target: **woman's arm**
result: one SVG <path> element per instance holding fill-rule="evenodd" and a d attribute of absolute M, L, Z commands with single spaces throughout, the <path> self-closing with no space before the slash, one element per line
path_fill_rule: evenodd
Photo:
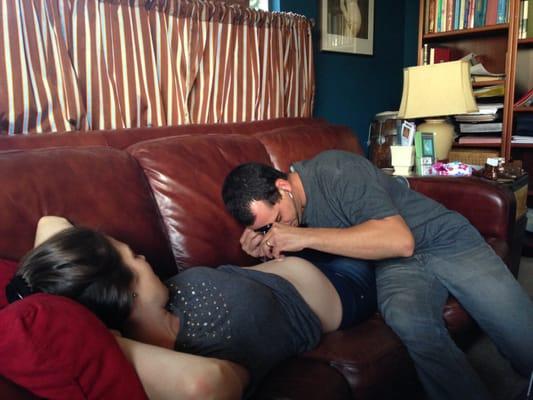
<path fill-rule="evenodd" d="M 213 399 L 221 400 L 228 399 L 240 399 L 249 380 L 249 374 L 242 366 L 226 361 L 187 354 L 139 342 L 121 337 L 116 338 L 126 357 L 133 365 L 149 398 L 154 399 L 180 399 L 191 400 L 200 399 L 204 400 Z"/>
<path fill-rule="evenodd" d="M 40 218 L 38 222 L 35 236 L 34 247 L 36 247 L 49 238 L 55 234 L 65 229 L 72 227 L 73 225 L 65 218 L 57 216 L 44 216 Z"/>

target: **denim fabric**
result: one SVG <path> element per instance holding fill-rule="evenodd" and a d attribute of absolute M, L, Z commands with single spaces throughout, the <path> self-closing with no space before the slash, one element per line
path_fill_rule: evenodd
<path fill-rule="evenodd" d="M 442 311 L 449 294 L 453 295 L 476 321 L 484 332 L 490 337 L 500 351 L 522 375 L 529 376 L 533 368 L 533 303 L 501 260 L 487 244 L 481 243 L 466 251 L 457 252 L 449 251 L 449 255 L 424 253 L 402 260 L 396 259 L 388 263 L 382 263 L 376 270 L 378 297 L 378 306 L 387 323 L 398 335 L 406 346 L 414 362 L 419 376 L 430 399 L 489 399 L 490 395 L 468 362 L 463 352 L 458 348 L 449 335 L 442 317 Z"/>
<path fill-rule="evenodd" d="M 339 329 L 347 328 L 363 321 L 371 316 L 377 309 L 377 302 L 376 285 L 374 269 L 367 261 L 334 255 L 311 250 L 306 250 L 294 254 L 309 261 L 319 268 L 330 281 L 338 292 L 342 304 L 343 314 L 341 324 Z"/>

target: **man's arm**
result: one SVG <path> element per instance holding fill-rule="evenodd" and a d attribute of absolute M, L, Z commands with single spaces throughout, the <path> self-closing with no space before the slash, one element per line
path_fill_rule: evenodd
<path fill-rule="evenodd" d="M 62 217 L 56 216 L 44 216 L 40 218 L 38 222 L 35 236 L 34 247 L 38 246 L 52 236 L 61 231 L 69 228 L 73 226 L 67 219 Z"/>
<path fill-rule="evenodd" d="M 413 254 L 415 245 L 414 238 L 409 228 L 401 216 L 396 215 L 380 219 L 375 219 L 347 228 L 299 228 L 276 223 L 264 237 L 258 247 L 264 250 L 270 249 L 270 257 L 279 258 L 284 251 L 299 251 L 305 248 L 313 249 L 327 253 L 362 259 L 375 260 L 397 257 L 408 257 Z"/>
<path fill-rule="evenodd" d="M 126 357 L 133 365 L 149 398 L 154 399 L 160 399 L 207 400 L 212 399 L 223 400 L 240 399 L 249 380 L 249 374 L 242 366 L 227 361 L 187 354 L 135 341 L 121 337 L 115 337 Z"/>

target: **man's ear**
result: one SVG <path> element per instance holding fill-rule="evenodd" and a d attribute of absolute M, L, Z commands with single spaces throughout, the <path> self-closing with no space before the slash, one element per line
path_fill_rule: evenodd
<path fill-rule="evenodd" d="M 282 190 L 287 192 L 291 192 L 292 191 L 292 187 L 288 180 L 287 180 L 279 178 L 275 181 L 275 185 L 278 190 Z"/>

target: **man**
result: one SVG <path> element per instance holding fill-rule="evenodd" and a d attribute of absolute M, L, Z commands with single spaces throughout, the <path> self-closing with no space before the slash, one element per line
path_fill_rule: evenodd
<path fill-rule="evenodd" d="M 268 166 L 254 163 L 241 165 L 233 170 L 226 179 L 222 194 L 228 211 L 240 222 L 247 227 L 241 237 L 241 244 L 244 251 L 253 256 L 281 257 L 284 252 L 312 249 L 339 255 L 375 261 L 378 298 L 378 306 L 386 322 L 399 336 L 409 351 L 425 389 L 431 399 L 489 399 L 488 392 L 448 333 L 442 317 L 443 307 L 450 293 L 454 295 L 520 373 L 528 377 L 533 369 L 533 304 L 501 260 L 472 225 L 463 217 L 426 197 L 409 189 L 404 183 L 384 174 L 363 157 L 348 152 L 326 151 L 313 159 L 295 163 L 288 176 Z M 266 231 L 264 235 L 256 233 L 261 230 Z"/>

